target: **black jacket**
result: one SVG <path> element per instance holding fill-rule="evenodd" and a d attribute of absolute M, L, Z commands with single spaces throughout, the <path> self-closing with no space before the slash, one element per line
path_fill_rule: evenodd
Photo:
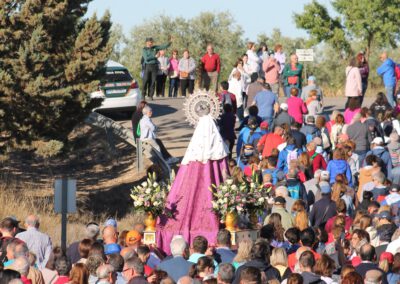
<path fill-rule="evenodd" d="M 326 282 L 321 279 L 321 276 L 315 274 L 310 272 L 302 272 L 301 275 L 303 278 L 303 283 L 306 284 L 326 284 Z"/>
<path fill-rule="evenodd" d="M 322 195 L 322 198 L 314 204 L 312 209 L 310 213 L 310 222 L 312 227 L 317 226 L 324 226 L 327 221 L 328 220 L 332 217 L 336 215 L 336 206 L 335 202 L 331 200 L 330 195 Z"/>
<path fill-rule="evenodd" d="M 356 272 L 362 276 L 362 278 L 365 278 L 366 274 L 369 270 L 378 270 L 382 272 L 383 274 L 382 280 L 382 284 L 388 284 L 386 274 L 384 271 L 379 268 L 377 264 L 370 262 L 363 262 L 355 268 Z"/>
<path fill-rule="evenodd" d="M 240 282 L 240 274 L 243 269 L 249 267 L 254 267 L 260 269 L 260 271 L 265 273 L 268 280 L 277 279 L 281 283 L 281 279 L 279 271 L 275 268 L 268 264 L 264 261 L 256 259 L 248 262 L 238 268 L 236 272 L 235 278 L 232 284 L 239 284 Z"/>
<path fill-rule="evenodd" d="M 298 130 L 294 129 L 292 129 L 291 128 L 290 133 L 295 140 L 296 148 L 301 149 L 306 146 L 307 142 L 306 137 L 303 133 Z"/>

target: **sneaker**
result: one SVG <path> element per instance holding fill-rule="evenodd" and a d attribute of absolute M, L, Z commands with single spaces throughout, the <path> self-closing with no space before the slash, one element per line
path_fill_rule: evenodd
<path fill-rule="evenodd" d="M 166 162 L 169 164 L 174 164 L 178 162 L 180 160 L 178 158 L 174 157 L 170 157 Z"/>

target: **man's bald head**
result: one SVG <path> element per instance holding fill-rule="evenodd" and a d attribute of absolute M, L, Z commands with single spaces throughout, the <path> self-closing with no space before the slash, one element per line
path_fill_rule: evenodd
<path fill-rule="evenodd" d="M 102 234 L 103 240 L 105 244 L 116 243 L 117 239 L 118 239 L 117 234 L 116 228 L 112 226 L 106 226 L 103 230 L 103 236 Z"/>
<path fill-rule="evenodd" d="M 178 280 L 177 284 L 190 284 L 194 283 L 193 278 L 192 278 L 188 276 L 184 276 L 182 277 Z"/>
<path fill-rule="evenodd" d="M 130 259 L 134 257 L 137 257 L 138 256 L 133 247 L 126 247 L 121 250 L 120 254 L 123 258 L 125 260 Z"/>
<path fill-rule="evenodd" d="M 39 216 L 34 215 L 30 215 L 25 219 L 25 223 L 27 227 L 30 227 L 39 228 L 40 222 L 39 218 L 37 217 Z"/>
<path fill-rule="evenodd" d="M 371 244 L 367 243 L 362 246 L 360 250 L 360 256 L 363 262 L 364 261 L 374 261 L 376 256 L 375 249 Z"/>

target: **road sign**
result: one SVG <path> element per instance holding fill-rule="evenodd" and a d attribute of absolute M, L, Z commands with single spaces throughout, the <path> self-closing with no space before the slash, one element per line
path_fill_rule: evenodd
<path fill-rule="evenodd" d="M 76 206 L 76 180 L 70 179 L 57 179 L 55 182 L 54 207 L 56 213 L 70 213 L 74 213 L 77 211 Z"/>
<path fill-rule="evenodd" d="M 296 55 L 298 56 L 298 60 L 301 62 L 310 62 L 314 61 L 314 53 L 313 49 L 296 49 Z"/>
<path fill-rule="evenodd" d="M 56 213 L 61 213 L 61 246 L 62 250 L 66 251 L 67 233 L 67 213 L 76 213 L 76 180 L 70 179 L 57 179 L 55 182 L 54 207 Z"/>

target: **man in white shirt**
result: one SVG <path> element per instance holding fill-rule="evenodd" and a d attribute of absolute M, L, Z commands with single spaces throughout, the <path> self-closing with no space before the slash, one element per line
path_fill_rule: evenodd
<path fill-rule="evenodd" d="M 16 235 L 15 237 L 25 242 L 27 246 L 31 252 L 35 253 L 37 259 L 36 263 L 39 269 L 43 269 L 47 262 L 52 251 L 52 244 L 51 240 L 49 236 L 39 231 L 40 222 L 38 217 L 34 215 L 29 215 L 25 221 L 25 225 L 27 230 Z"/>

